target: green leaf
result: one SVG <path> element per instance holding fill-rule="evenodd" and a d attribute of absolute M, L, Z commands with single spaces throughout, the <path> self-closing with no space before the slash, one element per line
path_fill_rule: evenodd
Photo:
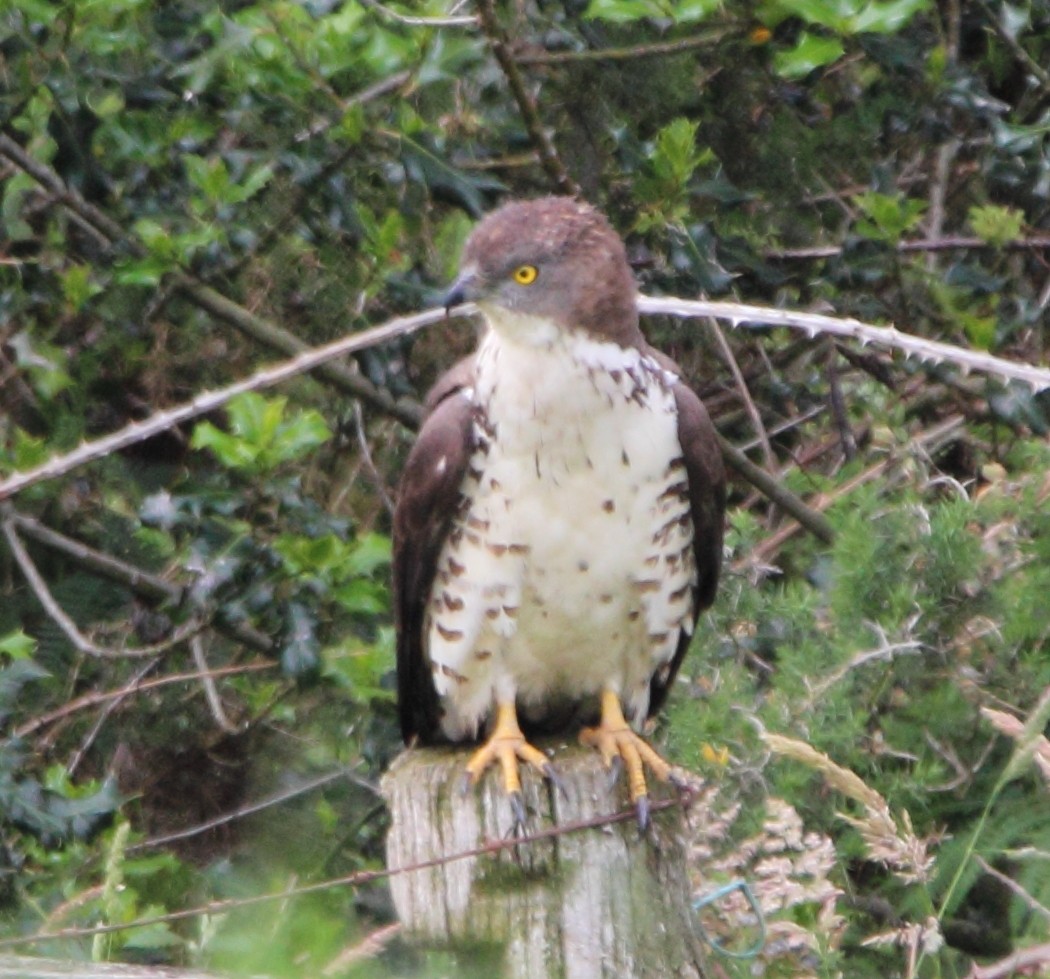
<path fill-rule="evenodd" d="M 16 364 L 26 372 L 37 394 L 44 400 L 50 400 L 72 384 L 72 380 L 66 370 L 67 355 L 65 351 L 33 337 L 28 330 L 21 330 L 8 339 L 9 346 L 14 351 Z"/>
<path fill-rule="evenodd" d="M 887 195 L 872 191 L 856 195 L 852 200 L 864 213 L 868 219 L 856 222 L 855 230 L 864 237 L 894 245 L 900 241 L 904 234 L 918 226 L 922 219 L 927 206 L 924 201 L 904 197 L 900 195 Z"/>
<path fill-rule="evenodd" d="M 238 469 L 250 467 L 258 457 L 258 448 L 246 440 L 222 431 L 206 421 L 195 426 L 190 444 L 193 449 L 208 449 L 213 452 L 220 462 L 227 467 Z"/>
<path fill-rule="evenodd" d="M 223 464 L 231 468 L 264 471 L 301 457 L 331 438 L 331 432 L 321 413 L 311 409 L 298 412 L 286 419 L 287 399 L 281 397 L 268 399 L 255 392 L 248 392 L 232 399 L 227 406 L 231 432 L 225 432 L 208 422 L 197 424 L 191 442 L 192 447 L 210 449 Z"/>
<path fill-rule="evenodd" d="M 779 0 L 776 7 L 809 23 L 827 28 L 844 37 L 848 37 L 863 33 L 893 33 L 902 29 L 914 15 L 929 6 L 929 0 L 885 0 L 879 3 L 868 0 Z"/>
<path fill-rule="evenodd" d="M 774 58 L 774 69 L 783 77 L 790 79 L 798 79 L 804 77 L 813 71 L 837 60 L 844 54 L 844 47 L 838 39 L 814 34 L 803 31 L 794 49 L 778 52 Z"/>
<path fill-rule="evenodd" d="M 203 193 L 205 197 L 214 202 L 225 202 L 230 182 L 229 173 L 223 160 L 219 157 L 206 158 L 193 154 L 186 154 L 182 159 L 189 181 Z"/>
<path fill-rule="evenodd" d="M 1019 209 L 993 205 L 970 207 L 968 214 L 969 222 L 976 235 L 990 245 L 1001 247 L 1019 237 L 1024 223 L 1024 213 Z"/>
<path fill-rule="evenodd" d="M 585 19 L 599 19 L 614 23 L 629 23 L 646 18 L 657 17 L 661 15 L 661 7 L 649 0 L 591 0 L 584 15 Z"/>
<path fill-rule="evenodd" d="M 102 287 L 91 281 L 92 268 L 87 265 L 72 265 L 62 273 L 62 290 L 64 296 L 74 311 L 80 310 L 88 300 L 102 291 Z"/>
<path fill-rule="evenodd" d="M 915 14 L 929 8 L 929 0 L 889 0 L 889 2 L 866 3 L 851 18 L 850 28 L 852 33 L 895 33 L 903 28 Z"/>
<path fill-rule="evenodd" d="M 391 542 L 389 537 L 375 533 L 367 533 L 358 538 L 353 546 L 352 553 L 347 567 L 348 573 L 356 575 L 369 575 L 378 569 L 389 565 L 391 558 Z"/>
<path fill-rule="evenodd" d="M 0 656 L 6 656 L 13 660 L 26 660 L 31 656 L 36 647 L 36 640 L 25 634 L 21 629 L 0 638 Z"/>
<path fill-rule="evenodd" d="M 961 310 L 956 310 L 956 314 L 962 325 L 969 341 L 975 348 L 987 351 L 992 349 L 996 337 L 997 319 L 994 315 L 981 316 Z"/>

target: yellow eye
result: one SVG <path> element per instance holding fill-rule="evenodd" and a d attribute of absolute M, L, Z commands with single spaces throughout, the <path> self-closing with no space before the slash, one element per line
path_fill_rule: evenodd
<path fill-rule="evenodd" d="M 518 267 L 513 271 L 512 276 L 515 281 L 521 285 L 530 285 L 535 282 L 538 276 L 538 269 L 532 265 L 525 264 Z"/>

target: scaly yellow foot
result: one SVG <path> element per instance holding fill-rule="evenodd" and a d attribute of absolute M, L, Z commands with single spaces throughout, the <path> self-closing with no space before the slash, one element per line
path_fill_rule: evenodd
<path fill-rule="evenodd" d="M 489 738 L 472 756 L 466 767 L 467 786 L 476 784 L 483 772 L 493 763 L 498 761 L 502 772 L 504 789 L 509 798 L 514 817 L 516 828 L 522 828 L 526 819 L 518 764 L 519 760 L 535 767 L 559 788 L 560 783 L 550 761 L 545 754 L 526 740 L 519 726 L 514 702 L 497 704 L 496 722 Z"/>
<path fill-rule="evenodd" d="M 598 748 L 606 767 L 618 773 L 621 766 L 626 770 L 631 801 L 637 809 L 639 827 L 644 831 L 649 821 L 649 801 L 644 769 L 647 765 L 658 780 L 666 781 L 672 778 L 670 765 L 643 739 L 632 730 L 625 719 L 617 692 L 607 689 L 601 694 L 601 718 L 598 726 L 583 729 L 580 734 L 581 743 Z"/>

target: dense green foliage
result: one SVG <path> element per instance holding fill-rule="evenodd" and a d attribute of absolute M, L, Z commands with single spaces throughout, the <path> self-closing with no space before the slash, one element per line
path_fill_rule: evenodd
<path fill-rule="evenodd" d="M 580 187 L 623 231 L 646 293 L 731 298 L 858 317 L 1017 360 L 1046 364 L 1050 174 L 1050 3 L 970 0 L 776 0 L 720 5 L 709 0 L 584 0 L 512 5 L 483 29 L 471 8 L 340 0 L 154 4 L 138 0 L 9 0 L 0 13 L 0 150 L 0 478 L 249 373 L 290 350 L 257 327 L 264 319 L 311 345 L 438 301 L 473 219 L 501 199 Z M 374 782 L 397 750 L 387 583 L 389 503 L 411 434 L 384 406 L 409 404 L 471 341 L 469 326 L 451 323 L 357 357 L 364 406 L 330 378 L 302 378 L 269 395 L 245 394 L 197 425 L 174 429 L 0 503 L 0 938 L 142 917 L 342 876 L 380 863 L 384 812 Z M 1046 942 L 1050 884 L 1050 781 L 1029 764 L 1045 715 L 1014 741 L 996 732 L 982 706 L 1026 719 L 1050 684 L 1050 396 L 980 377 L 777 330 L 752 332 L 653 318 L 649 336 L 679 359 L 724 433 L 811 505 L 828 507 L 835 543 L 781 533 L 790 521 L 740 478 L 733 485 L 727 576 L 657 733 L 675 760 L 717 782 L 726 804 L 744 802 L 732 838 L 752 832 L 771 798 L 784 799 L 835 845 L 838 922 L 805 900 L 779 915 L 809 938 L 763 958 L 767 974 L 963 976 L 972 960 Z M 144 958 L 271 974 L 442 975 L 471 965 L 397 946 L 338 958 L 391 919 L 379 887 L 335 889 L 229 913 L 36 943 L 34 950 L 75 957 Z M 910 879 L 839 815 L 862 810 L 798 760 L 770 759 L 761 730 L 803 740 L 858 775 L 927 846 L 933 865 Z M 155 840 L 336 770 L 346 772 L 256 813 L 161 846 Z M 943 937 L 918 954 L 861 941 L 934 918 Z M 222 315 L 200 300 L 203 282 L 256 316 Z M 507 71 L 522 78 L 527 98 L 513 97 Z"/>

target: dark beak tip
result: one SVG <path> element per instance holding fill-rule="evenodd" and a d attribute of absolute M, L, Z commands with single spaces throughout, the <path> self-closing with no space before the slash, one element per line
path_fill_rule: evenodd
<path fill-rule="evenodd" d="M 473 300 L 477 297 L 476 278 L 475 273 L 471 271 L 460 275 L 451 285 L 444 297 L 443 304 L 447 316 L 453 308 Z"/>
<path fill-rule="evenodd" d="M 443 304 L 446 316 L 449 316 L 453 307 L 460 305 L 465 301 L 464 293 L 462 288 L 458 286 L 453 286 L 446 294 L 443 300 Z"/>

